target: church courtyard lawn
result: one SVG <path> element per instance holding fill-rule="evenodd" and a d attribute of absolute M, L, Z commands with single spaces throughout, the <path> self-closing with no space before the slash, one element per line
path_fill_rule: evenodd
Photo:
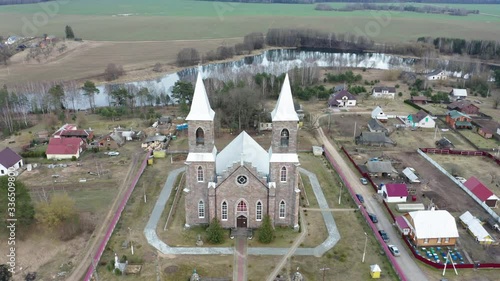
<path fill-rule="evenodd" d="M 161 255 L 158 263 L 159 265 L 160 275 L 164 281 L 170 281 L 189 280 L 189 277 L 192 275 L 194 268 L 201 278 L 227 278 L 231 279 L 233 274 L 233 255 L 215 255 L 207 256 L 171 255 L 165 256 Z"/>
<path fill-rule="evenodd" d="M 143 233 L 146 224 L 154 206 L 157 198 L 163 187 L 169 172 L 184 165 L 183 161 L 170 163 L 170 159 L 155 159 L 154 165 L 147 167 L 136 186 L 109 241 L 101 259 L 98 269 L 99 278 L 103 280 L 121 280 L 122 276 L 116 276 L 107 270 L 106 265 L 113 259 L 116 252 L 119 257 L 126 255 L 130 264 L 142 264 L 143 268 L 138 276 L 128 276 L 134 280 L 152 280 L 156 278 L 157 274 L 157 269 L 156 265 L 157 253 L 148 243 Z M 131 254 L 130 244 L 126 247 L 126 241 L 131 241 L 134 248 L 134 255 Z M 146 194 L 147 203 L 144 202 L 144 194 Z M 90 262 L 87 257 L 85 262 Z M 164 220 L 159 223 L 164 224 Z M 161 272 L 160 276 L 165 273 Z"/>
<path fill-rule="evenodd" d="M 287 274 L 287 270 L 293 273 L 299 266 L 299 270 L 307 280 L 323 280 L 321 268 L 330 268 L 325 274 L 325 280 L 370 280 L 369 266 L 373 264 L 377 264 L 382 268 L 382 272 L 380 280 L 398 280 L 380 246 L 375 237 L 364 222 L 359 212 L 340 212 L 334 213 L 334 217 L 339 228 L 341 236 L 340 240 L 335 247 L 319 258 L 311 256 L 293 256 L 281 272 L 281 274 Z M 270 272 L 274 269 L 274 265 L 282 259 L 268 256 L 250 256 L 247 263 L 253 265 L 247 269 L 249 280 L 264 280 L 265 274 Z M 362 258 L 365 240 L 364 232 L 368 233 L 368 241 L 366 254 L 364 263 L 361 262 Z M 259 268 L 255 265 L 263 264 L 263 268 Z M 252 275 L 261 279 L 250 279 Z"/>

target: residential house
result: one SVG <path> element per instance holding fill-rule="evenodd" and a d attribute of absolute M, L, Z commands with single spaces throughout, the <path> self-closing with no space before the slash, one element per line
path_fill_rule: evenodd
<path fill-rule="evenodd" d="M 383 184 L 380 189 L 379 192 L 382 196 L 385 202 L 390 203 L 399 203 L 406 202 L 409 194 L 408 191 L 406 184 L 400 183 L 389 183 L 387 184 Z"/>
<path fill-rule="evenodd" d="M 9 36 L 5 42 L 6 45 L 11 45 L 17 42 L 20 39 L 16 36 L 10 36 L 10 38 Z"/>
<path fill-rule="evenodd" d="M 74 156 L 77 160 L 80 156 L 80 155 L 85 147 L 85 143 L 82 139 L 78 138 L 58 138 L 52 137 L 54 138 L 50 138 L 48 146 L 46 152 L 47 159 L 55 159 L 59 160 L 66 159 L 72 159 Z"/>
<path fill-rule="evenodd" d="M 54 138 L 60 138 L 62 133 L 65 131 L 76 130 L 77 130 L 77 126 L 74 124 L 66 124 L 62 126 L 57 130 L 56 131 L 52 136 Z"/>
<path fill-rule="evenodd" d="M 483 137 L 484 138 L 488 139 L 493 138 L 496 132 L 497 128 L 499 128 L 499 123 L 491 120 L 476 120 L 471 122 L 477 127 L 477 133 Z"/>
<path fill-rule="evenodd" d="M 458 100 L 449 104 L 447 107 L 448 110 L 456 110 L 463 113 L 468 114 L 479 114 L 479 107 L 467 100 Z"/>
<path fill-rule="evenodd" d="M 387 122 L 388 118 L 389 117 L 385 114 L 380 106 L 378 106 L 372 111 L 371 116 L 374 119 L 380 120 L 378 121 L 382 122 Z"/>
<path fill-rule="evenodd" d="M 8 147 L 0 151 L 0 176 L 4 176 L 9 174 L 9 170 L 14 171 L 16 171 L 23 166 L 23 160 L 21 156 Z"/>
<path fill-rule="evenodd" d="M 431 100 L 428 97 L 424 96 L 411 96 L 411 102 L 413 102 L 415 104 L 426 104 Z"/>
<path fill-rule="evenodd" d="M 412 114 L 408 115 L 407 120 L 408 125 L 415 128 L 434 128 L 436 124 L 432 116 L 426 112 L 422 110 L 421 110 L 416 113 L 417 114 Z"/>
<path fill-rule="evenodd" d="M 452 142 L 445 137 L 444 137 L 439 140 L 435 142 L 436 146 L 441 149 L 446 149 L 453 148 L 455 147 Z"/>
<path fill-rule="evenodd" d="M 140 147 L 145 148 L 151 145 L 152 144 L 166 143 L 168 139 L 168 137 L 163 135 L 154 135 L 156 136 L 151 136 L 145 139 Z"/>
<path fill-rule="evenodd" d="M 389 177 L 393 174 L 397 174 L 397 172 L 393 167 L 390 161 L 369 161 L 365 163 L 366 168 L 371 177 Z"/>
<path fill-rule="evenodd" d="M 388 134 L 388 129 L 382 125 L 379 121 L 373 118 L 369 120 L 367 126 L 370 132 L 374 132 Z"/>
<path fill-rule="evenodd" d="M 480 201 L 484 203 L 491 208 L 497 208 L 498 206 L 498 202 L 500 198 L 496 196 L 493 192 L 474 176 L 471 176 L 467 181 L 462 184 L 473 193 L 475 197 L 477 197 Z"/>
<path fill-rule="evenodd" d="M 396 88 L 394 87 L 381 86 L 377 86 L 372 89 L 372 96 L 376 98 L 387 98 L 394 99 L 396 92 Z"/>
<path fill-rule="evenodd" d="M 116 132 L 112 132 L 104 136 L 100 139 L 98 143 L 99 149 L 107 149 L 112 150 L 117 149 L 123 145 L 125 144 L 125 140 L 123 138 L 120 134 Z"/>
<path fill-rule="evenodd" d="M 456 243 L 459 236 L 455 219 L 447 210 L 424 210 L 422 211 L 418 211 L 410 212 L 404 215 L 409 224 L 410 230 L 409 236 L 415 245 L 420 247 L 435 246 L 454 246 Z"/>
<path fill-rule="evenodd" d="M 452 89 L 452 90 L 449 95 L 450 97 L 450 101 L 452 101 L 463 100 L 467 98 L 467 90 L 465 89 Z"/>
<path fill-rule="evenodd" d="M 356 106 L 356 97 L 346 90 L 342 90 L 332 95 L 328 101 L 329 108 L 330 107 L 352 107 Z"/>
<path fill-rule="evenodd" d="M 60 133 L 60 137 L 63 138 L 78 138 L 82 139 L 87 142 L 91 142 L 93 140 L 94 136 L 93 131 L 89 130 L 76 129 L 74 130 L 64 130 Z"/>
<path fill-rule="evenodd" d="M 494 242 L 493 238 L 487 231 L 483 226 L 481 220 L 474 216 L 468 211 L 467 211 L 459 217 L 460 221 L 462 224 L 475 239 L 475 240 L 481 244 L 486 245 L 492 244 Z"/>
<path fill-rule="evenodd" d="M 469 116 L 456 110 L 453 110 L 446 113 L 446 123 L 451 127 L 455 129 L 472 129 L 472 125 L 471 122 L 472 118 Z"/>
<path fill-rule="evenodd" d="M 380 146 L 395 146 L 396 144 L 393 140 L 386 136 L 386 134 L 382 132 L 371 132 L 365 131 L 355 138 L 355 143 L 358 145 Z"/>
<path fill-rule="evenodd" d="M 448 76 L 446 72 L 442 70 L 435 70 L 431 72 L 426 74 L 426 79 L 429 80 L 444 80 L 448 79 Z"/>

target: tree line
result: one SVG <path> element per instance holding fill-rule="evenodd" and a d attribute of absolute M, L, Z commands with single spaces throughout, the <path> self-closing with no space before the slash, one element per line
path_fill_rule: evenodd
<path fill-rule="evenodd" d="M 458 16 L 466 16 L 469 14 L 479 14 L 479 10 L 469 10 L 460 8 L 444 7 L 440 7 L 427 5 L 423 6 L 419 6 L 396 4 L 387 4 L 379 5 L 372 3 L 360 3 L 348 4 L 341 8 L 334 8 L 327 4 L 322 3 L 316 5 L 315 10 L 332 11 L 340 11 L 347 12 L 359 10 L 392 11 L 399 11 L 410 12 L 423 13 L 446 14 Z"/>
<path fill-rule="evenodd" d="M 500 59 L 500 41 L 496 40 L 468 40 L 456 38 L 450 38 L 440 37 L 436 38 L 428 37 L 420 37 L 416 41 L 434 45 L 433 46 L 441 53 L 446 54 L 452 54 L 467 55 L 478 58 L 487 60 L 496 59 Z"/>

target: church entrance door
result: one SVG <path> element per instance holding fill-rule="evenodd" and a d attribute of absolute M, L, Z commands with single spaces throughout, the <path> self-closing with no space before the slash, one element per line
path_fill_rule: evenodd
<path fill-rule="evenodd" d="M 237 227 L 239 227 L 246 228 L 247 226 L 247 218 L 245 216 L 241 215 L 237 217 Z"/>

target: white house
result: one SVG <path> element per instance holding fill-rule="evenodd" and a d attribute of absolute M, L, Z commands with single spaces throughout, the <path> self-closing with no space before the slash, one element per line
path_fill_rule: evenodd
<path fill-rule="evenodd" d="M 342 90 L 334 94 L 332 94 L 328 102 L 330 108 L 331 107 L 352 107 L 356 106 L 356 97 L 346 90 Z"/>
<path fill-rule="evenodd" d="M 19 168 L 23 166 L 23 162 L 22 157 L 15 152 L 9 148 L 7 147 L 0 152 L 0 176 L 4 176 L 9 174 L 9 168 L 14 170 L 18 170 Z"/>
<path fill-rule="evenodd" d="M 16 36 L 10 36 L 5 43 L 7 45 L 11 45 L 15 43 L 19 38 Z"/>
<path fill-rule="evenodd" d="M 386 122 L 388 118 L 389 117 L 385 114 L 380 106 L 378 106 L 372 111 L 371 116 L 373 119 L 380 120 L 382 122 Z"/>
<path fill-rule="evenodd" d="M 452 89 L 452 90 L 449 95 L 450 96 L 450 100 L 453 101 L 462 100 L 467 98 L 467 90 L 465 89 Z"/>
<path fill-rule="evenodd" d="M 372 89 L 372 96 L 376 98 L 387 98 L 394 99 L 396 91 L 395 87 L 377 86 Z"/>
<path fill-rule="evenodd" d="M 426 75 L 427 80 L 445 80 L 448 78 L 448 74 L 445 71 L 441 70 L 434 70 Z"/>
<path fill-rule="evenodd" d="M 436 123 L 435 122 L 435 121 L 431 115 L 422 110 L 421 110 L 415 114 L 412 114 L 408 115 L 407 120 L 408 125 L 415 128 L 435 128 Z"/>
<path fill-rule="evenodd" d="M 408 195 L 409 195 L 408 190 L 406 184 L 398 183 L 390 183 L 382 185 L 381 190 L 379 190 L 385 202 L 390 203 L 399 203 L 406 202 Z"/>

